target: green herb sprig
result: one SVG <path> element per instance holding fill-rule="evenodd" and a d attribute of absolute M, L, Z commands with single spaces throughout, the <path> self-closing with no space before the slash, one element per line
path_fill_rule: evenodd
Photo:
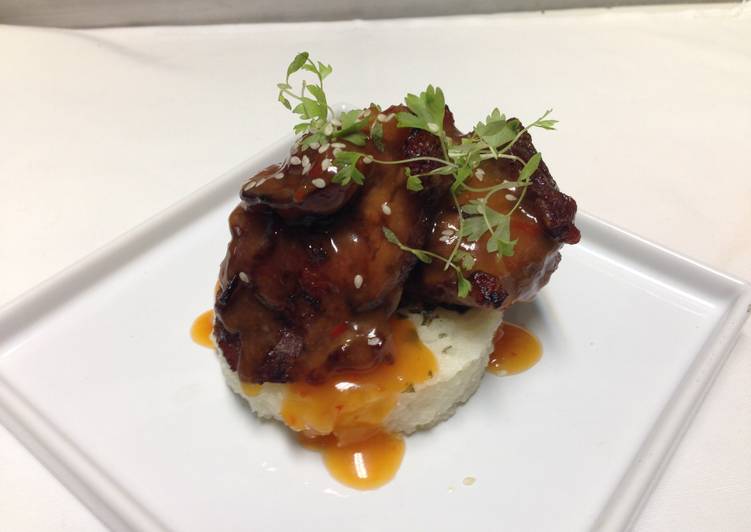
<path fill-rule="evenodd" d="M 404 167 L 407 190 L 418 192 L 424 189 L 422 178 L 437 175 L 453 176 L 449 194 L 459 215 L 459 226 L 451 253 L 447 258 L 423 249 L 412 248 L 402 243 L 391 229 L 383 227 L 384 235 L 389 242 L 414 255 L 423 263 L 442 262 L 445 270 L 453 269 L 457 277 L 457 294 L 466 298 L 472 286 L 463 274 L 474 266 L 475 258 L 461 247 L 463 242 L 477 242 L 487 233 L 486 251 L 501 258 L 513 255 L 517 239 L 511 239 L 511 216 L 522 203 L 531 180 L 541 161 L 541 154 L 537 153 L 526 160 L 510 152 L 525 132 L 533 128 L 554 130 L 557 121 L 549 118 L 550 109 L 525 128 L 518 119 L 508 119 L 497 107 L 482 121 L 478 122 L 470 134 L 456 142 L 444 130 L 445 98 L 440 88 L 429 85 L 423 93 L 406 95 L 404 102 L 408 110 L 396 114 L 397 126 L 427 131 L 440 141 L 442 157 L 424 156 L 394 161 L 379 160 L 365 153 L 340 149 L 336 150 L 334 162 L 338 171 L 332 181 L 346 187 L 349 183 L 364 184 L 365 177 L 357 166 L 361 161 L 366 163 L 407 165 L 413 162 L 431 162 L 438 165 L 427 172 L 412 174 L 408 166 Z M 303 135 L 301 149 L 341 140 L 357 146 L 364 146 L 370 139 L 378 151 L 383 151 L 383 125 L 375 119 L 366 135 L 369 110 L 357 109 L 341 113 L 337 118 L 328 103 L 323 86 L 324 80 L 332 71 L 331 66 L 311 60 L 307 52 L 302 52 L 295 57 L 288 67 L 285 82 L 278 84 L 280 102 L 299 116 L 302 121 L 294 126 L 295 133 Z M 473 175 L 482 182 L 482 162 L 491 159 L 506 159 L 522 165 L 516 181 L 505 181 L 484 187 L 472 187 L 466 181 Z M 489 203 L 493 195 L 510 188 L 521 190 L 510 210 L 504 213 L 491 208 Z M 291 76 L 302 69 L 316 75 L 317 83 L 302 82 L 300 93 L 292 93 Z M 482 194 L 477 198 L 460 205 L 459 196 L 465 191 Z M 293 109 L 290 98 L 299 102 Z"/>

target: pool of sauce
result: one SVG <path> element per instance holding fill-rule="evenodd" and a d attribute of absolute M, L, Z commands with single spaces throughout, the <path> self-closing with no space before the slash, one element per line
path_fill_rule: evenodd
<path fill-rule="evenodd" d="M 539 361 L 542 355 L 542 346 L 539 340 L 529 331 L 520 326 L 505 322 L 496 331 L 494 342 L 494 350 L 490 356 L 487 368 L 489 372 L 499 376 L 512 375 L 520 373 L 529 369 Z"/>
<path fill-rule="evenodd" d="M 378 488 L 389 482 L 395 475 L 401 464 L 405 450 L 405 443 L 403 437 L 383 431 L 379 431 L 363 441 L 342 445 L 338 441 L 334 435 L 311 438 L 301 435 L 298 440 L 306 448 L 320 452 L 326 467 L 333 478 L 345 485 L 352 488 L 362 490 L 369 490 Z"/>
<path fill-rule="evenodd" d="M 199 315 L 194 321 L 190 330 L 191 337 L 193 341 L 200 345 L 213 348 L 214 345 L 210 337 L 213 328 L 214 316 L 214 310 L 208 310 Z"/>

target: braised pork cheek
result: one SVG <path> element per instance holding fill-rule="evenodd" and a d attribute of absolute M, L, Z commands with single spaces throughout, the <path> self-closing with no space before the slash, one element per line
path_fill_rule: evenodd
<path fill-rule="evenodd" d="M 406 169 L 417 175 L 439 168 L 441 163 L 423 160 L 397 164 L 384 163 L 426 156 L 440 158 L 444 155 L 438 138 L 423 130 L 396 127 L 395 114 L 407 108 L 395 106 L 383 111 L 371 106 L 369 121 L 362 130 L 367 134 L 378 121 L 384 133 L 375 142 L 369 135 L 365 146 L 355 146 L 343 141 L 301 148 L 299 141 L 286 161 L 269 167 L 249 179 L 241 193 L 241 201 L 229 217 L 231 240 L 221 268 L 215 303 L 214 336 L 228 363 L 244 383 L 323 381 L 329 373 L 341 370 L 367 370 L 392 361 L 388 318 L 396 311 L 406 290 L 412 302 L 505 308 L 513 301 L 530 299 L 545 284 L 559 262 L 561 244 L 578 242 L 579 234 L 574 224 L 576 202 L 559 192 L 543 163 L 533 176 L 523 202 L 512 214 L 511 234 L 518 240 L 513 256 L 501 258 L 485 251 L 484 240 L 462 244 L 462 250 L 474 255 L 474 266 L 465 274 L 473 287 L 468 297 L 458 298 L 455 275 L 438 260 L 415 268 L 418 258 L 386 239 L 383 228 L 389 228 L 404 246 L 449 257 L 454 241 L 445 237 L 458 229 L 458 214 L 448 191 L 453 179 L 449 174 L 424 176 L 421 191 L 408 190 Z M 365 154 L 356 165 L 365 178 L 362 185 L 353 182 L 343 185 L 332 181 L 337 172 L 335 157 L 339 150 L 351 150 Z M 488 160 L 481 164 L 486 180 L 515 180 L 521 166 L 512 160 Z M 509 209 L 520 192 L 512 189 L 491 198 L 494 209 Z M 535 153 L 528 134 L 513 148 L 525 159 Z M 458 143 L 461 137 L 447 108 L 443 130 Z M 471 199 L 472 193 L 464 191 L 459 198 L 461 202 Z"/>

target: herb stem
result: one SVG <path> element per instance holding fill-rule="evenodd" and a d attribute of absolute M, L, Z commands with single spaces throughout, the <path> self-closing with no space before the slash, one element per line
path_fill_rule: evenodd
<path fill-rule="evenodd" d="M 525 187 L 529 184 L 516 181 L 504 181 L 504 182 L 490 187 L 478 188 L 472 187 L 468 185 L 463 185 L 466 190 L 473 192 L 481 193 L 485 192 L 494 193 L 500 190 L 521 187 Z"/>
<path fill-rule="evenodd" d="M 391 161 L 387 161 L 375 159 L 374 158 L 372 162 L 380 164 L 389 165 L 393 165 L 404 164 L 414 162 L 427 161 L 434 162 L 438 162 L 446 166 L 450 166 L 456 168 L 457 165 L 442 159 L 433 157 L 425 156 L 421 156 L 408 159 Z M 427 173 L 422 175 L 428 175 Z"/>
<path fill-rule="evenodd" d="M 527 132 L 530 128 L 534 127 L 543 120 L 549 115 L 551 111 L 547 110 L 543 115 L 528 126 L 523 128 L 505 148 L 499 154 L 503 154 L 512 148 L 516 142 L 520 139 L 523 134 Z M 524 164 L 523 160 L 521 164 Z"/>
<path fill-rule="evenodd" d="M 522 190 L 522 191 L 517 200 L 517 201 L 513 207 L 508 213 L 509 216 L 514 213 L 514 212 L 520 205 L 522 201 L 523 200 L 527 190 L 527 189 L 526 185 Z"/>
<path fill-rule="evenodd" d="M 453 268 L 457 273 L 461 273 L 461 269 L 450 260 L 436 253 L 425 250 L 412 248 L 403 244 L 404 243 L 399 242 L 399 247 L 404 251 L 414 254 L 418 253 L 435 259 L 446 264 L 445 269 L 449 267 Z"/>
<path fill-rule="evenodd" d="M 459 223 L 459 227 L 457 229 L 457 240 L 453 247 L 452 251 L 447 260 L 447 261 L 453 265 L 454 259 L 460 247 L 463 237 L 463 214 L 456 195 L 454 191 L 450 191 L 451 196 L 454 204 L 457 211 Z M 444 271 L 448 269 L 448 266 L 444 266 Z"/>

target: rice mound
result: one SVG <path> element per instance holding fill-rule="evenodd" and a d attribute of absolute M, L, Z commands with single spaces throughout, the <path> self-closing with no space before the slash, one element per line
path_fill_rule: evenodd
<path fill-rule="evenodd" d="M 433 320 L 425 320 L 421 314 L 408 314 L 415 325 L 420 339 L 434 354 L 438 367 L 436 374 L 429 380 L 414 386 L 414 392 L 403 392 L 396 405 L 384 422 L 384 428 L 390 432 L 407 434 L 430 427 L 452 416 L 458 406 L 467 401 L 478 388 L 485 371 L 493 345 L 493 336 L 502 320 L 502 312 L 483 309 L 472 309 L 463 313 L 437 308 Z M 231 370 L 215 341 L 216 352 L 226 381 L 231 389 L 247 401 L 252 411 L 262 418 L 271 418 L 282 421 L 281 412 L 285 391 L 285 384 L 264 383 L 256 396 L 250 396 L 243 393 L 237 373 Z"/>

